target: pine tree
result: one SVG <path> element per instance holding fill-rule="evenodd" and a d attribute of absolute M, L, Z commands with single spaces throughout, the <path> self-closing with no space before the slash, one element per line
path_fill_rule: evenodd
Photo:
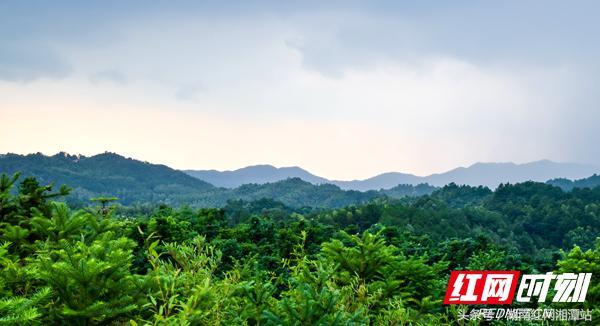
<path fill-rule="evenodd" d="M 59 241 L 60 249 L 42 250 L 37 261 L 40 267 L 40 276 L 56 293 L 57 299 L 53 307 L 57 314 L 53 317 L 84 325 L 117 320 L 137 308 L 134 296 L 136 292 L 136 277 L 130 273 L 133 242 L 126 238 L 115 238 L 112 232 L 107 232 L 89 244 L 82 241 L 71 243 L 64 239 Z"/>
<path fill-rule="evenodd" d="M 333 264 L 309 260 L 304 251 L 307 233 L 302 231 L 300 244 L 295 247 L 294 255 L 295 266 L 291 266 L 291 275 L 288 286 L 289 290 L 285 291 L 275 307 L 265 310 L 263 314 L 266 323 L 270 325 L 363 325 L 368 324 L 368 319 L 365 315 L 365 311 L 360 307 L 353 308 L 346 304 L 349 300 L 345 298 L 343 291 L 338 288 L 334 281 L 334 268 Z"/>
<path fill-rule="evenodd" d="M 49 287 L 42 287 L 31 294 L 30 284 L 27 283 L 30 274 L 37 272 L 25 268 L 20 265 L 17 257 L 9 254 L 8 249 L 11 243 L 0 244 L 0 325 L 22 325 L 31 324 L 40 320 L 42 316 L 42 306 L 50 297 L 51 293 Z"/>
<path fill-rule="evenodd" d="M 384 309 L 390 301 L 399 301 L 404 305 L 419 309 L 422 312 L 431 312 L 439 301 L 432 301 L 432 297 L 440 297 L 440 292 L 443 287 L 443 281 L 438 280 L 438 275 L 448 265 L 444 262 L 428 265 L 425 258 L 415 256 L 407 257 L 402 254 L 398 248 L 392 245 L 387 245 L 381 234 L 384 229 L 375 234 L 366 231 L 361 235 L 350 235 L 344 232 L 341 233 L 342 240 L 333 240 L 322 245 L 323 260 L 335 266 L 335 272 L 332 279 L 348 291 L 351 305 L 368 307 L 370 316 L 375 317 Z"/>
<path fill-rule="evenodd" d="M 63 204 L 53 203 L 50 219 L 38 213 L 32 220 L 33 229 L 46 239 L 37 243 L 38 253 L 35 263 L 39 268 L 40 278 L 52 288 L 57 297 L 53 304 L 54 318 L 62 319 L 79 324 L 104 323 L 124 318 L 137 308 L 137 295 L 141 292 L 137 288 L 140 278 L 130 273 L 133 259 L 132 249 L 136 246 L 133 241 L 125 237 L 118 237 L 115 231 L 120 224 L 110 217 L 83 211 L 72 212 Z"/>

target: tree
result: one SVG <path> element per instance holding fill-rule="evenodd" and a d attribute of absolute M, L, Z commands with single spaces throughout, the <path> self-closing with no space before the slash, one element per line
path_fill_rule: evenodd
<path fill-rule="evenodd" d="M 334 280 L 341 285 L 352 288 L 353 296 L 364 305 L 369 308 L 371 316 L 379 314 L 389 300 L 401 300 L 406 304 L 421 308 L 423 313 L 431 309 L 437 303 L 431 299 L 435 296 L 440 299 L 440 292 L 443 285 L 439 280 L 441 272 L 446 269 L 447 263 L 442 261 L 432 265 L 427 265 L 425 257 L 406 257 L 394 246 L 386 244 L 380 230 L 376 235 L 366 231 L 360 236 L 341 233 L 343 241 L 335 240 L 322 244 L 324 260 L 335 265 Z"/>
<path fill-rule="evenodd" d="M 594 248 L 584 251 L 583 251 L 577 246 L 567 252 L 561 251 L 562 257 L 556 264 L 557 269 L 557 273 L 592 273 L 591 281 L 588 290 L 585 302 L 582 307 L 589 309 L 593 309 L 593 319 L 600 318 L 600 308 L 597 307 L 600 302 L 600 238 L 597 238 Z"/>
<path fill-rule="evenodd" d="M 40 320 L 44 310 L 43 305 L 51 298 L 51 289 L 45 286 L 35 290 L 30 289 L 32 285 L 29 281 L 30 277 L 38 271 L 30 267 L 24 267 L 20 265 L 17 257 L 9 254 L 8 249 L 11 243 L 4 243 L 0 245 L 0 325 L 22 325 L 31 324 Z"/>

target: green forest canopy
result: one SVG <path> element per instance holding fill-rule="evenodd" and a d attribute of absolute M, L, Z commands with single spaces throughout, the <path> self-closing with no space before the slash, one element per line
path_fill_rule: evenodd
<path fill-rule="evenodd" d="M 567 192 L 548 184 L 529 182 L 513 185 L 503 185 L 494 191 L 481 187 L 449 185 L 426 196 L 399 199 L 375 198 L 367 203 L 334 209 L 293 208 L 271 198 L 254 201 L 231 200 L 222 208 L 196 208 L 159 205 L 153 208 L 114 206 L 109 209 L 93 204 L 77 210 L 57 200 L 70 195 L 67 186 L 56 190 L 29 177 L 17 183 L 17 177 L 3 175 L 0 179 L 0 324 L 110 324 L 155 325 L 159 324 L 343 325 L 448 324 L 457 323 L 456 308 L 441 305 L 449 271 L 459 269 L 514 269 L 529 273 L 548 272 L 592 272 L 593 277 L 586 301 L 579 307 L 594 309 L 594 318 L 600 317 L 597 303 L 600 298 L 600 243 L 597 238 L 600 230 L 600 187 L 577 189 Z"/>

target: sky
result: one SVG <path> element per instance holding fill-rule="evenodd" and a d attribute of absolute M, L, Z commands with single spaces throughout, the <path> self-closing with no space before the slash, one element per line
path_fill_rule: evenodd
<path fill-rule="evenodd" d="M 0 0 L 0 152 L 53 154 L 61 151 L 90 155 L 108 151 L 181 169 L 233 169 L 256 164 L 299 166 L 330 179 L 359 179 L 390 171 L 425 175 L 479 162 L 527 162 L 542 159 L 600 165 L 600 127 L 600 36 L 599 3 L 594 1 L 300 1 L 223 2 L 173 1 L 56 1 Z"/>

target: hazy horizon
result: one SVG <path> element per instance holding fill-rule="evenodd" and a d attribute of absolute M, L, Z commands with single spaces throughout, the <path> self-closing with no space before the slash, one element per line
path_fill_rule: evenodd
<path fill-rule="evenodd" d="M 80 153 L 86 155 L 110 151 L 145 161 L 161 163 L 179 169 L 207 169 L 230 170 L 251 165 L 298 166 L 320 176 L 338 180 L 363 179 L 391 170 L 424 176 L 479 162 L 529 162 L 541 159 L 600 166 L 600 154 L 596 143 L 600 136 L 600 67 L 596 61 L 600 54 L 600 23 L 595 16 L 600 4 L 592 1 L 558 2 L 509 1 L 480 3 L 475 1 L 400 3 L 384 1 L 365 3 L 351 1 L 284 3 L 268 1 L 230 3 L 179 1 L 153 4 L 137 1 L 106 1 L 91 4 L 74 1 L 33 2 L 20 1 L 0 3 L 0 119 L 0 152 Z"/>
<path fill-rule="evenodd" d="M 12 154 L 23 155 L 32 155 L 40 153 L 46 156 L 54 156 L 63 153 L 70 155 L 81 155 L 88 157 L 109 153 L 117 154 L 126 158 L 147 162 L 153 164 L 158 164 L 165 165 L 171 168 L 182 171 L 205 171 L 232 172 L 242 169 L 260 166 L 269 166 L 277 169 L 294 168 L 299 168 L 315 176 L 323 178 L 332 181 L 352 181 L 363 180 L 388 173 L 401 173 L 421 177 L 426 177 L 438 174 L 443 174 L 459 168 L 468 168 L 478 164 L 506 164 L 523 165 L 541 162 L 549 162 L 561 164 L 568 164 L 579 165 L 599 169 L 600 173 L 600 167 L 595 165 L 576 162 L 567 162 L 555 161 L 547 159 L 540 159 L 532 161 L 522 162 L 473 162 L 469 164 L 454 167 L 447 170 L 437 171 L 429 174 L 421 175 L 410 171 L 398 170 L 381 171 L 372 175 L 360 177 L 354 177 L 346 179 L 338 179 L 316 173 L 300 165 L 291 165 L 283 166 L 272 164 L 267 162 L 251 164 L 230 169 L 221 169 L 209 167 L 187 168 L 181 168 L 170 165 L 164 162 L 143 160 L 133 156 L 112 151 L 107 151 L 89 154 L 61 151 L 54 153 L 46 153 L 38 151 L 27 153 L 3 152 L 0 155 Z"/>

